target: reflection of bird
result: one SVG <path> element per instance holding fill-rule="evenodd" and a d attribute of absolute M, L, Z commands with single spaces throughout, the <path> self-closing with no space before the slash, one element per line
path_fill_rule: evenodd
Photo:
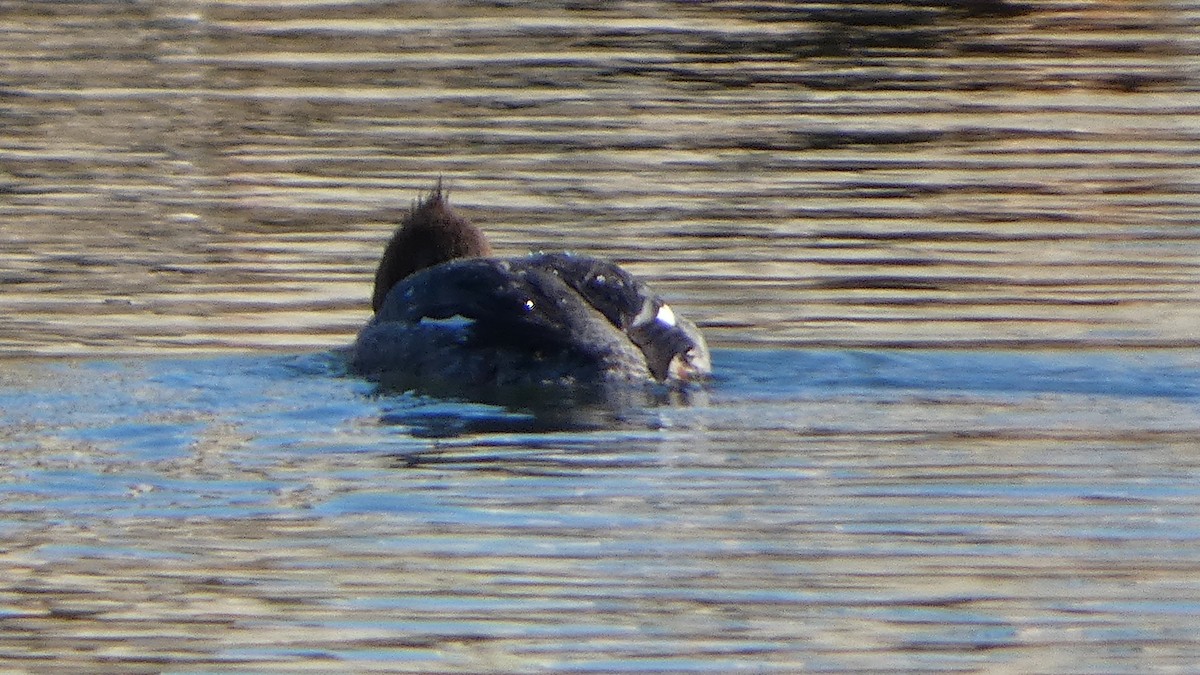
<path fill-rule="evenodd" d="M 517 258 L 491 258 L 492 249 L 481 231 L 451 209 L 440 187 L 418 203 L 390 239 L 377 270 L 372 303 L 375 315 L 359 334 L 351 355 L 351 367 L 362 375 L 468 390 L 473 387 L 660 381 L 678 383 L 704 378 L 711 372 L 709 351 L 696 326 L 678 315 L 643 283 L 612 262 L 568 253 L 539 253 Z"/>

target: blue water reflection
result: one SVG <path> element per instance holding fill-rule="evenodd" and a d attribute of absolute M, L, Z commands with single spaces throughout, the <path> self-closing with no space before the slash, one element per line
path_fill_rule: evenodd
<path fill-rule="evenodd" d="M 882 454 L 917 443 L 1001 443 L 1014 458 L 1026 447 L 1088 441 L 1096 456 L 1125 463 L 1125 437 L 1174 443 L 1200 428 L 1200 360 L 1191 353 L 939 352 L 778 351 L 724 350 L 715 355 L 721 374 L 707 387 L 706 398 L 644 405 L 517 408 L 436 399 L 405 392 L 380 393 L 371 384 L 344 375 L 335 355 L 255 356 L 129 361 L 28 363 L 0 388 L 8 480 L 0 485 L 6 511 L 90 514 L 218 515 L 285 511 L 300 502 L 330 513 L 373 511 L 471 521 L 481 515 L 442 494 L 404 495 L 377 488 L 388 471 L 449 468 L 537 478 L 539 493 L 557 501 L 581 494 L 580 478 L 599 473 L 678 464 L 673 480 L 724 481 L 716 495 L 777 479 L 785 465 L 791 473 L 816 470 L 807 453 L 847 439 L 868 439 Z M 1002 515 L 986 497 L 995 495 L 1053 510 L 1077 500 L 1121 504 L 1190 498 L 1192 490 L 1180 485 L 1097 481 L 1085 462 L 1059 449 L 1079 481 L 1013 485 L 1011 479 L 950 484 L 900 478 L 859 494 L 863 499 L 955 499 L 961 513 Z M 827 464 L 819 470 L 849 482 L 860 476 Z M 605 489 L 644 490 L 647 485 L 607 483 Z M 328 494 L 313 486 L 324 481 L 342 486 Z"/>
<path fill-rule="evenodd" d="M 189 603 L 214 598 L 258 614 L 248 643 L 224 645 L 215 658 L 237 662 L 319 658 L 431 667 L 479 641 L 513 641 L 555 667 L 726 672 L 763 654 L 830 669 L 882 663 L 918 671 L 979 665 L 995 653 L 1010 661 L 1038 630 L 1069 631 L 1080 640 L 1148 643 L 1191 639 L 1196 598 L 1185 589 L 1200 536 L 1200 487 L 1194 441 L 1200 428 L 1199 357 L 1189 352 L 1128 352 L 718 351 L 720 374 L 701 397 L 549 407 L 490 405 L 380 390 L 343 372 L 336 355 L 226 356 L 192 359 L 14 362 L 0 381 L 0 530 L 10 542 L 31 542 L 41 569 L 66 569 L 64 617 L 104 617 L 74 595 L 75 566 L 120 578 L 118 589 L 186 582 Z M 259 634 L 282 610 L 325 635 L 377 635 L 329 642 L 317 652 L 296 641 L 265 642 Z M 879 646 L 814 646 L 811 625 L 826 635 L 867 635 Z M 27 621 L 29 610 L 0 610 L 0 620 Z"/>
<path fill-rule="evenodd" d="M 732 350 L 718 353 L 716 359 L 721 368 L 717 391 L 756 398 L 855 392 L 866 394 L 902 390 L 918 394 L 950 393 L 997 394 L 1016 396 L 1044 394 L 1077 394 L 1113 397 L 1158 397 L 1188 400 L 1200 399 L 1200 365 L 1193 354 L 1176 351 L 1151 352 L 909 351 L 799 351 L 789 352 Z"/>

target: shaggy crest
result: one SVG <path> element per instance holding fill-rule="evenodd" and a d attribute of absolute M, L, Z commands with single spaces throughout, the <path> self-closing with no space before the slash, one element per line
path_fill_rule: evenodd
<path fill-rule="evenodd" d="M 371 309 L 378 312 L 391 288 L 408 276 L 420 270 L 459 258 L 485 257 L 492 255 L 492 249 L 483 232 L 452 210 L 440 182 L 428 196 L 418 201 L 397 229 L 386 247 L 376 271 Z"/>

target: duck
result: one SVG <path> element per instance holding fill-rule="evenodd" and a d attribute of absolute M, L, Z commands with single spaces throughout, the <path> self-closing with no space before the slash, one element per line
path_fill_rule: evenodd
<path fill-rule="evenodd" d="M 484 232 L 452 208 L 440 182 L 430 193 L 418 199 L 391 236 L 376 269 L 371 300 L 372 316 L 360 330 L 350 352 L 350 370 L 366 378 L 405 388 L 469 394 L 481 390 L 640 385 L 691 386 L 708 378 L 712 371 L 710 351 L 700 331 L 639 279 L 615 263 L 600 258 L 568 252 L 537 252 L 515 257 L 497 257 Z"/>

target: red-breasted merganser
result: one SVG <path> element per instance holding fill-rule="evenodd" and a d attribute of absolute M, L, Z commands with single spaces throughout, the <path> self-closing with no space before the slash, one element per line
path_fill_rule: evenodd
<path fill-rule="evenodd" d="M 655 382 L 677 384 L 704 378 L 712 372 L 709 351 L 696 325 L 680 316 L 642 282 L 612 262 L 566 252 L 538 253 L 516 258 L 495 258 L 483 232 L 451 209 L 440 186 L 415 206 L 389 241 L 376 272 L 372 304 L 375 315 L 361 331 L 352 350 L 351 367 L 364 376 L 411 386 L 468 392 L 479 388 Z"/>

